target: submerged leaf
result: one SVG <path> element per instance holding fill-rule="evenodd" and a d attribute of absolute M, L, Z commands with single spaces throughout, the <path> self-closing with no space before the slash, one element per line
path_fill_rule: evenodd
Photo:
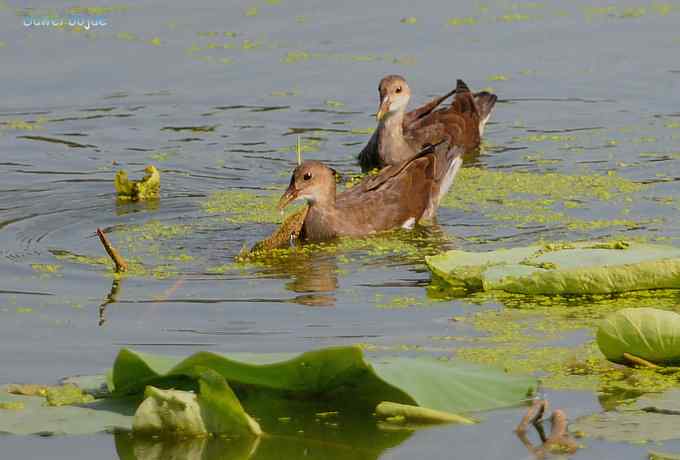
<path fill-rule="evenodd" d="M 673 390 L 660 395 L 655 395 L 639 399 L 633 406 L 629 406 L 606 412 L 583 417 L 570 424 L 570 432 L 581 432 L 588 437 L 606 440 L 612 442 L 629 442 L 634 443 L 672 440 L 680 438 L 680 391 Z"/>

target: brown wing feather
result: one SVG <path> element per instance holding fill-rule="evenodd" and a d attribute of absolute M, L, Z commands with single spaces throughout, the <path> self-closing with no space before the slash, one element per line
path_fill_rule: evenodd
<path fill-rule="evenodd" d="M 446 139 L 451 144 L 460 146 L 467 150 L 475 148 L 479 145 L 480 140 L 479 131 L 479 117 L 473 97 L 465 85 L 464 90 L 460 88 L 463 81 L 459 81 L 459 85 L 453 102 L 450 107 L 438 110 L 412 124 L 411 128 L 404 133 L 407 142 L 417 150 L 425 145 L 438 143 Z"/>
<path fill-rule="evenodd" d="M 371 231 L 380 231 L 398 227 L 411 218 L 418 220 L 425 211 L 429 203 L 434 170 L 434 157 L 430 155 L 424 155 L 409 162 L 380 183 L 378 187 L 364 191 L 361 195 L 349 195 L 341 194 L 336 201 L 336 207 L 343 217 L 343 221 L 335 223 L 342 233 L 347 235 L 367 233 Z"/>
<path fill-rule="evenodd" d="M 433 111 L 447 99 L 451 96 L 456 93 L 456 89 L 455 89 L 440 97 L 435 98 L 421 106 L 405 114 L 403 122 L 404 129 L 407 129 L 410 124 L 425 116 L 430 114 Z"/>

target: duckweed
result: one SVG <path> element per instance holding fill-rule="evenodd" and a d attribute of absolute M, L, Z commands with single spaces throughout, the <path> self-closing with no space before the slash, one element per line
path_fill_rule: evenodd
<path fill-rule="evenodd" d="M 645 190 L 646 186 L 630 181 L 612 173 L 605 176 L 575 175 L 566 175 L 555 173 L 540 174 L 525 172 L 509 172 L 489 171 L 477 168 L 466 168 L 460 171 L 450 193 L 446 195 L 442 202 L 443 207 L 467 210 L 477 209 L 494 220 L 516 222 L 517 225 L 538 224 L 563 224 L 573 230 L 590 230 L 618 226 L 633 227 L 638 226 L 641 222 L 625 219 L 582 219 L 568 214 L 570 210 L 578 208 L 580 203 L 597 201 L 604 202 L 625 199 L 640 191 Z"/>
<path fill-rule="evenodd" d="M 48 274 L 54 274 L 58 272 L 62 269 L 62 265 L 52 264 L 41 264 L 35 263 L 37 264 L 31 264 L 31 268 L 35 271 L 39 273 Z"/>
<path fill-rule="evenodd" d="M 473 25 L 477 23 L 477 19 L 473 17 L 467 17 L 463 18 L 450 18 L 447 22 L 448 25 L 453 26 L 469 25 Z"/>
<path fill-rule="evenodd" d="M 606 360 L 593 340 L 593 332 L 601 319 L 611 312 L 630 307 L 650 306 L 676 310 L 679 291 L 668 290 L 664 291 L 648 291 L 611 295 L 577 296 L 533 296 L 517 295 L 498 292 L 475 294 L 465 299 L 466 302 L 486 309 L 453 318 L 457 324 L 469 327 L 481 334 L 450 337 L 433 337 L 436 342 L 454 342 L 458 344 L 455 352 L 457 357 L 473 362 L 503 366 L 508 372 L 533 373 L 541 377 L 545 387 L 560 389 L 572 389 L 595 390 L 602 394 L 618 394 L 631 391 L 641 392 L 657 392 L 677 385 L 680 376 L 671 372 L 667 373 L 646 369 L 633 369 L 612 364 Z M 587 333 L 588 339 L 581 346 L 558 345 L 561 340 L 578 331 Z"/>
<path fill-rule="evenodd" d="M 203 210 L 207 213 L 212 214 L 227 214 L 226 221 L 234 223 L 256 222 L 265 223 L 279 223 L 283 220 L 281 214 L 276 208 L 279 196 L 272 194 L 257 194 L 249 191 L 233 190 L 226 190 L 211 194 L 208 198 L 202 205 Z"/>

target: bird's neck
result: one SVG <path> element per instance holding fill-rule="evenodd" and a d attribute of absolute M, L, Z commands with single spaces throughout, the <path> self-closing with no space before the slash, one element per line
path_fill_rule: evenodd
<path fill-rule="evenodd" d="M 388 113 L 379 124 L 378 131 L 378 153 L 382 159 L 398 157 L 399 152 L 405 152 L 411 150 L 404 138 L 403 131 L 404 110 L 400 110 L 393 113 Z"/>
<path fill-rule="evenodd" d="M 325 184 L 324 188 L 321 193 L 316 193 L 313 199 L 308 199 L 308 201 L 310 208 L 315 207 L 318 209 L 334 209 L 336 200 L 336 186 L 335 182 L 331 182 L 333 183 Z"/>

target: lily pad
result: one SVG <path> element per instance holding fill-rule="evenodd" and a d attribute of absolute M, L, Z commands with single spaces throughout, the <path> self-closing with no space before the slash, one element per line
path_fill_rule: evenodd
<path fill-rule="evenodd" d="M 420 406 L 453 413 L 485 410 L 516 405 L 524 401 L 534 388 L 535 380 L 530 377 L 508 375 L 494 368 L 484 368 L 455 362 L 426 359 L 389 358 L 367 359 L 359 347 L 332 347 L 304 353 L 298 356 L 284 355 L 233 355 L 229 357 L 206 352 L 199 352 L 185 359 L 139 353 L 126 349 L 120 351 L 113 368 L 112 380 L 115 394 L 139 394 L 148 385 L 164 388 L 175 387 L 195 381 L 203 370 L 211 369 L 223 376 L 239 397 L 246 391 L 251 395 L 256 388 L 266 398 L 280 399 L 282 394 L 334 401 L 350 401 L 356 411 L 372 412 L 378 404 L 384 401 Z M 250 413 L 248 399 L 241 399 L 243 406 Z"/>
<path fill-rule="evenodd" d="M 146 392 L 155 402 L 156 409 L 164 404 L 184 404 L 193 398 L 157 390 L 177 389 L 195 391 L 203 431 L 239 436 L 259 434 L 259 427 L 248 414 L 258 419 L 266 431 L 276 433 L 284 418 L 290 422 L 283 425 L 294 427 L 306 418 L 325 420 L 320 414 L 335 414 L 339 417 L 351 417 L 358 424 L 375 424 L 371 415 L 382 401 L 419 407 L 430 409 L 451 414 L 486 410 L 521 404 L 535 390 L 536 382 L 532 377 L 509 375 L 497 369 L 434 359 L 382 358 L 367 359 L 359 347 L 333 347 L 308 352 L 300 355 L 280 354 L 273 355 L 241 354 L 226 356 L 203 352 L 184 358 L 150 355 L 122 349 L 115 361 L 111 377 L 113 392 L 110 396 L 87 404 L 76 398 L 76 405 L 46 406 L 44 396 L 23 396 L 0 391 L 0 403 L 7 408 L 21 408 L 0 411 L 0 432 L 16 434 L 81 434 L 115 430 L 129 431 L 133 426 L 133 416 L 141 401 L 141 395 L 148 386 L 156 387 Z M 90 377 L 83 380 L 87 386 L 101 390 L 101 380 Z M 161 431 L 179 434 L 182 430 L 166 429 L 168 425 L 157 424 Z M 150 418 L 160 414 L 151 406 Z M 365 426 L 352 436 L 361 436 Z M 149 409 L 140 407 L 138 415 Z M 165 414 L 172 418 L 178 414 Z"/>
<path fill-rule="evenodd" d="M 636 401 L 634 405 L 622 407 L 616 410 L 595 414 L 580 418 L 570 424 L 570 432 L 581 432 L 587 437 L 602 439 L 612 442 L 646 442 L 665 441 L 680 438 L 680 390 L 672 390 L 660 395 L 654 395 L 642 398 Z"/>
<path fill-rule="evenodd" d="M 132 423 L 132 415 L 138 403 L 138 399 L 123 398 L 98 400 L 90 403 L 73 406 L 66 405 L 56 407 L 45 405 L 45 397 L 14 395 L 0 390 L 0 404 L 22 408 L 18 410 L 0 410 L 0 433 L 5 433 L 23 435 L 35 434 L 46 435 L 76 435 L 130 428 Z"/>
<path fill-rule="evenodd" d="M 624 352 L 654 363 L 663 364 L 676 364 L 680 362 L 680 315 L 674 312 L 652 308 L 627 308 L 611 314 L 603 320 L 597 332 L 597 343 L 603 354 L 611 361 L 619 363 L 625 363 Z"/>
<path fill-rule="evenodd" d="M 432 271 L 452 286 L 469 290 L 501 290 L 512 293 L 557 295 L 566 294 L 601 294 L 653 289 L 680 288 L 680 248 L 668 246 L 625 242 L 602 243 L 582 242 L 577 243 L 504 249 L 483 253 L 477 253 L 455 250 L 426 258 L 426 262 Z"/>

